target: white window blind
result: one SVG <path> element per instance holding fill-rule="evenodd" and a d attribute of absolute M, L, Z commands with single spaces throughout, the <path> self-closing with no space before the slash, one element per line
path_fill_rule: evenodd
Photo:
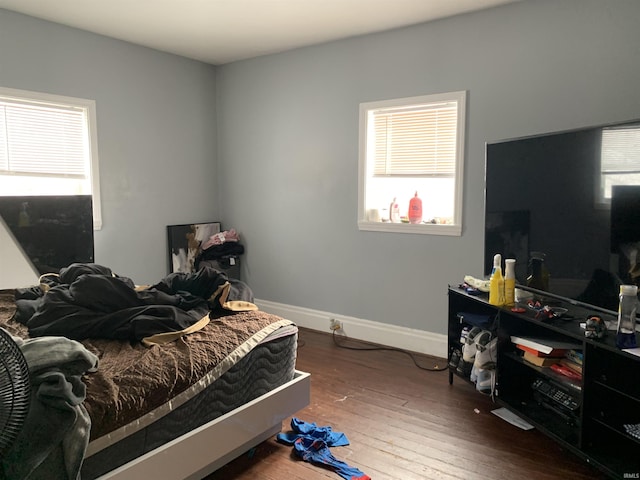
<path fill-rule="evenodd" d="M 43 105 L 0 98 L 0 173 L 21 175 L 84 178 L 88 178 L 89 153 L 86 112 L 81 108 L 53 105 Z"/>
<path fill-rule="evenodd" d="M 640 172 L 640 127 L 632 127 L 630 128 L 612 128 L 604 129 L 602 135 L 602 147 L 601 170 L 602 174 L 627 174 Z"/>
<path fill-rule="evenodd" d="M 408 108 L 399 108 L 383 109 L 371 112 L 375 134 L 375 151 L 374 176 L 387 176 L 391 175 L 408 176 L 455 177 L 456 159 L 456 135 L 458 124 L 457 114 L 458 110 L 457 102 L 443 102 L 424 105 L 412 106 Z"/>

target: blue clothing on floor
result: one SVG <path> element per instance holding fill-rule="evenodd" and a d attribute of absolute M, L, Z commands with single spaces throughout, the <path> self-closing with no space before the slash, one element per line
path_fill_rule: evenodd
<path fill-rule="evenodd" d="M 307 423 L 293 416 L 291 422 L 292 432 L 278 434 L 277 439 L 283 443 L 293 445 L 294 441 L 301 436 L 310 437 L 316 439 L 324 440 L 328 447 L 337 446 L 347 446 L 349 442 L 345 434 L 341 432 L 333 432 L 330 426 L 319 427 L 314 423 Z"/>
<path fill-rule="evenodd" d="M 293 417 L 291 422 L 292 432 L 278 434 L 275 440 L 288 445 L 293 445 L 295 453 L 304 460 L 331 469 L 347 480 L 371 480 L 369 476 L 337 459 L 331 453 L 328 447 L 349 445 L 349 441 L 343 432 L 333 432 L 330 426 L 319 427 L 314 423 L 308 423 Z"/>

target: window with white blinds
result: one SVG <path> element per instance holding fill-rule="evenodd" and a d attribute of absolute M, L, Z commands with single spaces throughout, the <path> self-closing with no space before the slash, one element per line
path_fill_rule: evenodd
<path fill-rule="evenodd" d="M 95 101 L 82 99 L 11 89 L 0 88 L 0 195 L 9 196 L 36 195 L 93 195 L 94 227 L 99 229 L 101 225 L 96 128 L 95 123 Z"/>
<path fill-rule="evenodd" d="M 602 173 L 636 173 L 640 172 L 640 127 L 622 127 L 620 128 L 604 128 L 602 134 L 602 162 L 601 167 Z"/>
<path fill-rule="evenodd" d="M 358 226 L 360 230 L 447 235 L 462 235 L 462 191 L 466 103 L 467 91 L 445 93 L 371 102 L 360 104 L 360 144 L 358 198 Z M 415 196 L 422 204 L 422 221 L 409 223 L 408 207 L 411 203 L 415 204 Z"/>
<path fill-rule="evenodd" d="M 0 98 L 0 170 L 4 173 L 38 175 L 88 177 L 89 157 L 86 126 L 86 114 L 84 109 L 34 104 L 17 100 Z"/>
<path fill-rule="evenodd" d="M 374 175 L 410 175 L 455 176 L 457 116 L 457 106 L 455 102 L 445 102 L 401 108 L 391 108 L 378 110 L 371 113 L 375 131 L 375 156 Z"/>

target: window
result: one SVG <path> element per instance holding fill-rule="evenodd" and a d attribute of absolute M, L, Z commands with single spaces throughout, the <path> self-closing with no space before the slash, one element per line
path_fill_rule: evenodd
<path fill-rule="evenodd" d="M 358 225 L 360 230 L 384 231 L 427 234 L 461 235 L 462 188 L 464 153 L 464 135 L 466 91 L 456 92 L 365 103 L 360 105 L 360 148 Z M 414 224 L 408 223 L 409 204 L 416 192 L 422 203 L 422 222 Z M 398 204 L 401 219 L 391 221 L 391 203 Z"/>
<path fill-rule="evenodd" d="M 101 229 L 101 218 L 95 107 L 95 101 L 10 89 L 0 88 L 0 195 L 9 196 L 46 195 L 92 195 L 94 229 Z"/>
<path fill-rule="evenodd" d="M 600 186 L 599 199 L 601 204 L 610 205 L 613 185 L 640 185 L 640 126 L 636 125 L 626 126 L 604 128 L 602 132 L 600 166 Z"/>

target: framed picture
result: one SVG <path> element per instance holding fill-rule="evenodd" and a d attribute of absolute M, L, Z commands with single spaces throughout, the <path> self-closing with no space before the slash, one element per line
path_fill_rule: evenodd
<path fill-rule="evenodd" d="M 169 273 L 191 273 L 195 272 L 195 260 L 201 251 L 201 244 L 215 234 L 221 232 L 221 223 L 217 222 L 206 223 L 171 225 L 167 226 L 168 240 L 169 266 Z"/>

